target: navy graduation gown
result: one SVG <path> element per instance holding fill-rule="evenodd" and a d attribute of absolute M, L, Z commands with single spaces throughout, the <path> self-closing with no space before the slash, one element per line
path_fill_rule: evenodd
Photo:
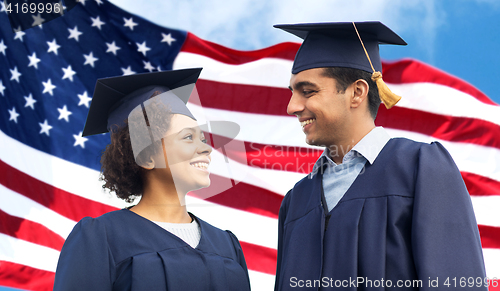
<path fill-rule="evenodd" d="M 459 286 L 461 278 L 486 278 L 479 234 L 470 198 L 460 174 L 450 155 L 439 143 L 425 144 L 403 139 L 390 139 L 372 165 L 368 163 L 337 205 L 329 214 L 324 201 L 321 173 L 301 179 L 285 197 L 280 208 L 277 271 L 275 290 L 327 290 L 334 286 L 347 290 L 385 290 L 389 283 L 396 290 L 449 290 L 464 289 Z M 467 288 L 467 290 L 487 290 L 487 287 Z M 399 283 L 404 288 L 397 288 Z"/>
<path fill-rule="evenodd" d="M 195 217 L 201 228 L 201 238 L 198 246 L 194 249 L 179 238 L 152 222 L 126 209 L 108 213 L 95 219 L 87 217 L 83 219 L 76 225 L 63 246 L 56 271 L 54 290 L 90 290 L 94 291 L 127 290 L 173 290 L 177 291 L 216 290 L 250 290 L 247 268 L 240 244 L 235 236 L 230 231 L 223 231 Z"/>

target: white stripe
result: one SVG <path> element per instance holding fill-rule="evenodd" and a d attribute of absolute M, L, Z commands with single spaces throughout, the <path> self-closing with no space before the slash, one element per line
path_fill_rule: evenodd
<path fill-rule="evenodd" d="M 500 227 L 500 212 L 496 210 L 500 209 L 500 196 L 471 196 L 471 198 L 476 218 L 478 224 L 492 226 L 496 227 Z"/>
<path fill-rule="evenodd" d="M 403 97 L 397 106 L 444 115 L 475 118 L 489 121 L 500 126 L 500 106 L 489 105 L 481 102 L 472 96 L 451 87 L 438 84 L 421 82 L 408 84 L 387 84 L 393 92 Z M 204 68 L 200 76 L 201 79 L 225 83 L 267 86 L 282 88 L 288 88 L 293 61 L 275 58 L 265 58 L 239 65 L 226 64 L 202 55 L 184 52 L 180 52 L 174 63 L 174 69 L 200 67 Z"/>
<path fill-rule="evenodd" d="M 249 270 L 249 276 L 252 290 L 265 291 L 270 291 L 274 290 L 275 276 L 255 271 Z"/>
<path fill-rule="evenodd" d="M 450 87 L 438 84 L 428 83 L 415 83 L 411 84 L 387 84 L 393 92 L 403 97 L 398 103 L 397 106 L 416 110 L 420 110 L 432 113 L 449 116 L 474 118 L 491 122 L 500 126 L 500 106 L 490 105 L 483 103 L 470 95 Z"/>
<path fill-rule="evenodd" d="M 467 172 L 487 177 L 500 182 L 500 150 L 495 148 L 472 144 L 446 141 L 429 136 L 413 132 L 393 129 L 386 129 L 391 137 L 405 137 L 417 141 L 428 143 L 434 141 L 440 142 L 449 152 L 460 170 L 461 171 Z M 484 193 L 487 194 L 500 194 L 498 193 Z"/>
<path fill-rule="evenodd" d="M 496 279 L 500 280 L 500 249 L 483 248 L 483 253 L 487 277 L 491 279 Z M 500 282 L 498 282 L 498 283 L 500 287 Z"/>
<path fill-rule="evenodd" d="M 10 215 L 35 222 L 43 225 L 59 235 L 64 239 L 68 236 L 76 223 L 76 222 L 67 218 L 36 202 L 1 185 L 0 186 L 0 202 L 1 200 L 0 209 Z M 36 192 L 36 189 L 32 190 Z"/>
<path fill-rule="evenodd" d="M 284 195 L 301 179 L 306 176 L 306 174 L 291 172 L 268 169 L 264 169 L 250 166 L 236 162 L 228 157 L 228 163 L 226 163 L 223 155 L 219 152 L 214 150 L 211 155 L 214 162 L 210 165 L 209 170 L 213 173 L 223 177 L 230 178 L 234 177 L 236 178 L 236 182 L 241 181 L 251 185 L 257 186 L 279 194 Z M 221 189 L 214 192 L 218 194 L 230 188 L 220 185 L 212 185 L 209 187 L 220 187 Z M 239 173 L 236 177 L 233 173 Z"/>
<path fill-rule="evenodd" d="M 180 69 L 198 67 L 204 67 L 199 77 L 202 79 L 227 83 L 266 86 L 288 88 L 293 62 L 288 60 L 273 58 L 265 58 L 242 64 L 235 65 L 223 63 L 205 56 L 181 51 L 176 58 L 173 64 L 173 69 Z"/>
<path fill-rule="evenodd" d="M 52 272 L 55 272 L 60 252 L 50 248 L 25 241 L 0 233 L 0 261 L 6 261 L 18 264 L 25 265 L 30 267 Z"/>
<path fill-rule="evenodd" d="M 105 193 L 101 187 L 101 182 L 98 181 L 99 176 L 99 172 L 56 157 L 28 146 L 8 136 L 0 130 L 0 160 L 13 167 L 47 184 L 52 185 L 58 188 L 85 198 L 116 207 L 121 208 L 129 205 L 118 199 L 113 195 Z"/>
<path fill-rule="evenodd" d="M 239 240 L 266 247 L 276 249 L 277 245 L 277 238 L 278 220 L 264 216 L 258 215 L 213 203 L 187 195 L 186 202 L 188 210 L 196 215 L 203 220 L 218 228 L 225 230 L 230 230 L 236 235 Z"/>
<path fill-rule="evenodd" d="M 237 123 L 240 127 L 240 131 L 236 139 L 251 142 L 263 144 L 276 145 L 287 147 L 297 146 L 302 147 L 306 147 L 314 149 L 320 149 L 322 148 L 310 146 L 305 143 L 305 135 L 296 117 L 259 114 L 225 110 L 219 109 L 205 108 L 188 102 L 188 107 L 194 116 L 200 116 L 202 120 L 221 121 L 231 121 Z"/>

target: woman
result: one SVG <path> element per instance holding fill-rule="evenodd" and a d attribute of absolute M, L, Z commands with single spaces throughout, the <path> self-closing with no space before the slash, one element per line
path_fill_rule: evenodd
<path fill-rule="evenodd" d="M 247 268 L 239 242 L 231 232 L 215 228 L 187 211 L 184 199 L 187 192 L 209 186 L 210 182 L 208 169 L 211 150 L 194 118 L 185 105 L 201 69 L 191 69 L 111 78 L 98 80 L 83 135 L 99 133 L 107 130 L 111 130 L 111 143 L 104 152 L 101 160 L 103 187 L 115 192 L 119 198 L 130 202 L 137 196 L 141 197 L 140 202 L 132 207 L 108 213 L 96 218 L 84 218 L 76 225 L 63 246 L 56 271 L 54 290 L 225 290 L 250 290 Z M 179 87 L 175 96 L 167 87 Z"/>

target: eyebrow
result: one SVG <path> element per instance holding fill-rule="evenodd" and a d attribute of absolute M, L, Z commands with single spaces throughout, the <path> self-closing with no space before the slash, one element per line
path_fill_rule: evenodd
<path fill-rule="evenodd" d="M 182 129 L 176 134 L 179 134 L 183 132 L 184 130 L 188 130 L 194 133 L 196 133 L 196 130 L 194 128 L 190 127 L 187 127 Z"/>
<path fill-rule="evenodd" d="M 307 86 L 311 86 L 317 88 L 318 86 L 316 84 L 309 81 L 302 81 L 294 84 L 294 88 L 296 89 Z M 287 87 L 293 92 L 293 88 L 291 86 Z"/>

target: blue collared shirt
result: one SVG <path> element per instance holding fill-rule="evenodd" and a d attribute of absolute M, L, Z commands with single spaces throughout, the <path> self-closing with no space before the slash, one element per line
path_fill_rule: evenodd
<path fill-rule="evenodd" d="M 331 148 L 332 151 L 336 150 L 341 151 L 349 150 L 344 156 L 341 164 L 337 165 L 329 156 L 329 150 L 327 147 L 315 164 L 312 171 L 311 176 L 315 174 L 323 168 L 323 188 L 328 210 L 331 211 L 337 204 L 344 195 L 355 180 L 357 176 L 361 174 L 366 162 L 373 163 L 382 149 L 390 139 L 390 137 L 383 127 L 376 127 L 366 135 L 351 149 L 337 149 Z M 326 168 L 323 167 L 326 163 Z"/>

